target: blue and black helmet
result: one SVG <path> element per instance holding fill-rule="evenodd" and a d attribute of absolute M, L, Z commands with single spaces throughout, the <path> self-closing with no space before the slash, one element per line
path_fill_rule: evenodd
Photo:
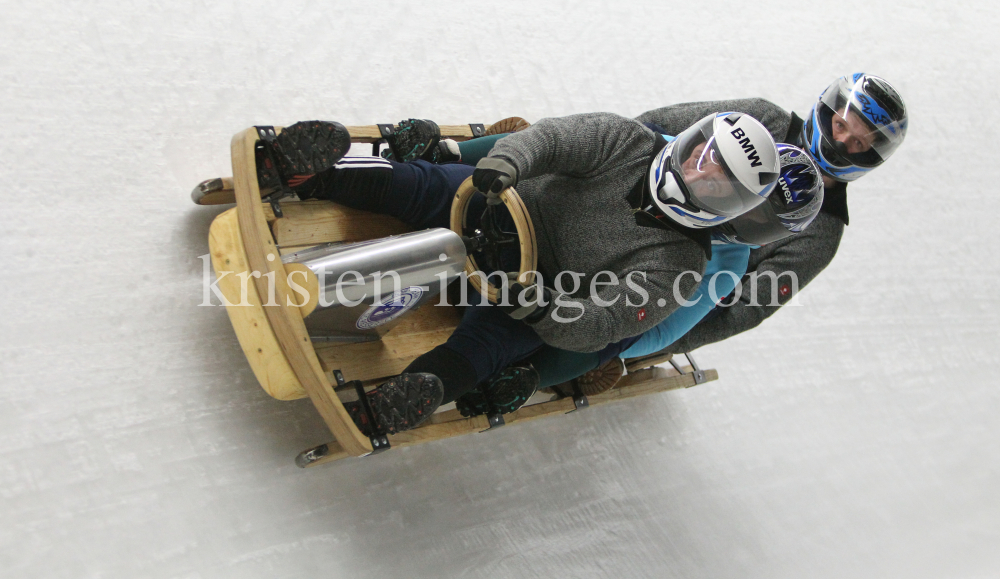
<path fill-rule="evenodd" d="M 762 245 L 788 237 L 805 229 L 817 216 L 823 203 L 824 191 L 822 176 L 816 164 L 804 150 L 791 145 L 778 143 L 777 149 L 779 156 L 780 174 L 776 186 L 764 203 L 736 218 L 715 228 L 715 234 L 725 242 L 752 245 Z"/>
<path fill-rule="evenodd" d="M 803 125 L 803 144 L 823 173 L 839 181 L 853 181 L 884 162 L 903 141 L 907 128 L 907 115 L 905 106 L 897 91 L 881 77 L 861 73 L 836 79 L 820 96 Z"/>

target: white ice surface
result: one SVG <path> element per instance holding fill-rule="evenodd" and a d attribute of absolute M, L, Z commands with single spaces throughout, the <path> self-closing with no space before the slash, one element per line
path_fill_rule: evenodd
<path fill-rule="evenodd" d="M 1000 573 L 1000 396 L 998 373 L 997 99 L 1000 11 L 986 2 L 547 2 L 169 2 L 33 2 L 4 2 L 0 18 L 0 265 L 0 577 L 92 578 L 521 577 L 993 577 Z M 512 114 L 530 119 L 602 110 L 634 115 L 654 107 L 691 100 L 762 96 L 802 114 L 834 77 L 859 70 L 881 74 L 900 87 L 913 118 L 907 141 L 891 161 L 850 188 L 851 222 L 836 260 L 801 296 L 802 308 L 786 308 L 756 330 L 699 351 L 701 365 L 719 369 L 722 379 L 705 386 L 305 471 L 293 466 L 294 454 L 329 437 L 308 401 L 276 402 L 261 390 L 244 360 L 223 308 L 199 307 L 208 224 L 221 209 L 192 206 L 188 191 L 204 178 L 229 174 L 229 138 L 247 126 L 319 118 L 364 125 L 418 116 L 444 123 L 490 122 Z"/>

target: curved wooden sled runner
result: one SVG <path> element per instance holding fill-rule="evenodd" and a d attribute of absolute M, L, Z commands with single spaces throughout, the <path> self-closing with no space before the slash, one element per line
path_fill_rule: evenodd
<path fill-rule="evenodd" d="M 454 307 L 426 304 L 411 312 L 379 340 L 360 343 L 312 342 L 303 320 L 316 305 L 316 276 L 300 264 L 283 264 L 280 255 L 322 243 L 374 239 L 409 232 L 406 226 L 392 218 L 338 206 L 327 201 L 287 201 L 280 203 L 280 216 L 261 199 L 255 172 L 254 149 L 259 137 L 256 128 L 251 128 L 234 135 L 231 145 L 233 177 L 205 181 L 191 194 L 197 204 L 217 204 L 236 201 L 236 207 L 219 215 L 210 226 L 209 245 L 220 291 L 229 303 L 226 308 L 239 342 L 258 381 L 268 394 L 282 400 L 309 397 L 336 440 L 302 452 L 295 461 L 303 467 L 384 450 L 386 439 L 369 439 L 356 428 L 337 395 L 342 375 L 371 387 L 402 371 L 415 357 L 446 341 L 460 319 Z M 684 368 L 666 356 L 654 355 L 626 361 L 627 373 L 615 388 L 593 397 L 575 396 L 526 406 L 500 419 L 484 417 L 464 418 L 455 410 L 439 412 L 419 428 L 386 437 L 389 446 L 399 447 L 486 430 L 502 425 L 570 412 L 581 408 L 652 393 L 689 387 L 718 378 L 716 370 L 700 370 L 694 363 Z M 463 140 L 482 133 L 483 125 L 441 126 L 443 136 Z M 378 144 L 379 127 L 348 127 L 354 142 Z M 306 288 L 311 298 L 305 302 L 289 288 L 287 275 L 293 271 L 301 272 L 298 284 Z M 522 240 L 522 257 L 534 258 L 534 247 Z M 674 369 L 653 367 L 669 360 Z M 461 211 L 453 214 L 453 224 L 462 220 Z"/>

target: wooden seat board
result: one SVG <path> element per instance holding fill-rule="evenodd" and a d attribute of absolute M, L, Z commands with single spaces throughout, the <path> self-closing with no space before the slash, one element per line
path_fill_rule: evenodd
<path fill-rule="evenodd" d="M 388 216 L 344 207 L 328 201 L 311 201 L 283 203 L 281 206 L 284 216 L 273 220 L 271 226 L 276 243 L 282 247 L 288 246 L 315 245 L 323 243 L 343 241 L 360 241 L 402 234 L 412 230 L 407 226 L 398 220 Z"/>

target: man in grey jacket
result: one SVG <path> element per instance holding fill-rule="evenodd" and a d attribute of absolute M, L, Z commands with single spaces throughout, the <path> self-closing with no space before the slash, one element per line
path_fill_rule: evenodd
<path fill-rule="evenodd" d="M 459 184 L 471 175 L 479 190 L 493 194 L 514 183 L 527 208 L 536 234 L 540 273 L 546 287 L 539 289 L 515 287 L 511 307 L 476 306 L 468 308 L 459 326 L 446 343 L 415 359 L 398 380 L 391 381 L 369 393 L 379 426 L 390 432 L 411 428 L 440 401 L 449 402 L 546 343 L 566 349 L 589 352 L 655 327 L 695 290 L 694 277 L 684 272 L 702 272 L 711 246 L 707 227 L 733 218 L 762 202 L 778 177 L 777 151 L 770 133 L 749 114 L 708 114 L 668 145 L 666 139 L 635 120 L 606 113 L 544 120 L 501 141 L 475 169 L 462 165 L 434 165 L 425 161 L 402 163 L 373 158 L 349 158 L 311 177 L 297 180 L 296 193 L 302 198 L 325 198 L 351 207 L 391 214 L 416 228 L 448 226 L 451 201 Z M 387 402 L 384 391 L 403 389 L 399 404 Z M 564 271 L 577 281 L 569 289 L 555 281 Z M 435 397 L 428 384 L 440 380 L 444 397 Z M 350 407 L 360 427 L 366 428 L 358 407 Z"/>
<path fill-rule="evenodd" d="M 907 126 L 905 105 L 893 87 L 882 78 L 860 73 L 838 79 L 823 92 L 805 121 L 764 99 L 743 99 L 679 104 L 649 111 L 636 118 L 642 122 L 661 127 L 668 134 L 676 134 L 704 115 L 717 111 L 741 111 L 758 118 L 778 141 L 803 147 L 814 159 L 824 173 L 825 197 L 821 212 L 805 232 L 752 251 L 739 299 L 725 307 L 717 307 L 687 334 L 666 348 L 664 352 L 675 353 L 688 352 L 756 327 L 794 297 L 795 291 L 804 287 L 833 260 L 848 220 L 846 185 L 881 164 L 904 139 Z"/>

